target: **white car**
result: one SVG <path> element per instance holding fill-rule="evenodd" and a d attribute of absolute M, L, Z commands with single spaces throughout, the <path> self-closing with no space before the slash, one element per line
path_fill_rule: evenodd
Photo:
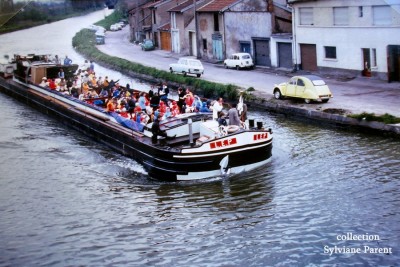
<path fill-rule="evenodd" d="M 188 74 L 193 74 L 199 77 L 203 74 L 204 74 L 204 68 L 200 60 L 189 58 L 180 58 L 177 63 L 174 63 L 169 65 L 169 69 L 171 73 L 175 72 L 177 73 L 181 73 L 185 76 Z"/>
<path fill-rule="evenodd" d="M 254 68 L 254 64 L 251 55 L 247 53 L 234 53 L 236 54 L 232 54 L 229 58 L 224 60 L 224 64 L 225 68 L 235 68 L 238 70 L 244 68 L 250 68 L 250 69 Z"/>

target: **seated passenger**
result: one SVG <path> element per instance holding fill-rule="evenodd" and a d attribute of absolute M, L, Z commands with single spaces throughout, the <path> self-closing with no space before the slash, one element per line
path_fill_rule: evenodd
<path fill-rule="evenodd" d="M 111 98 L 113 99 L 110 99 L 107 103 L 106 111 L 109 112 L 115 112 L 117 104 L 117 99 L 115 98 Z"/>
<path fill-rule="evenodd" d="M 220 112 L 219 114 L 218 121 L 217 119 L 219 126 L 227 126 L 227 123 L 225 117 L 224 119 L 225 115 L 223 112 Z"/>
<path fill-rule="evenodd" d="M 39 85 L 42 87 L 47 87 L 48 86 L 47 79 L 46 77 L 43 77 L 41 83 Z"/>
<path fill-rule="evenodd" d="M 208 102 L 202 102 L 202 105 L 199 111 L 202 112 L 210 112 L 212 111 L 208 108 L 207 103 Z"/>
<path fill-rule="evenodd" d="M 54 80 L 52 79 L 50 79 L 48 80 L 49 84 L 49 88 L 52 90 L 56 90 L 57 88 L 57 86 Z"/>

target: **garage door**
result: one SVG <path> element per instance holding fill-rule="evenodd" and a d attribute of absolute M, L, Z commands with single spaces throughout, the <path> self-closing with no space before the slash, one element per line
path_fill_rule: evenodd
<path fill-rule="evenodd" d="M 317 69 L 317 64 L 316 49 L 316 45 L 314 44 L 300 44 L 301 56 L 301 69 L 303 70 L 312 71 L 316 71 Z"/>
<path fill-rule="evenodd" d="M 278 61 L 279 67 L 291 69 L 292 67 L 292 44 L 290 43 L 278 43 L 278 49 L 279 63 Z"/>
<path fill-rule="evenodd" d="M 165 32 L 161 31 L 160 34 L 161 44 L 161 48 L 162 50 L 171 51 L 171 37 L 170 32 Z"/>
<path fill-rule="evenodd" d="M 269 44 L 269 40 L 259 40 L 255 39 L 254 41 L 254 45 L 255 57 L 254 55 L 256 65 L 265 66 L 271 66 L 270 51 Z"/>

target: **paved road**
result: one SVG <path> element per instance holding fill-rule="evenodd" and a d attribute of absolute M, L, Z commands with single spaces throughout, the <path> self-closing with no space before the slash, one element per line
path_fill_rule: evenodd
<path fill-rule="evenodd" d="M 327 77 L 325 79 L 335 97 L 325 104 L 318 103 L 305 105 L 302 101 L 294 100 L 279 100 L 289 105 L 297 105 L 309 109 L 325 109 L 329 108 L 342 109 L 355 113 L 368 112 L 378 114 L 388 113 L 400 117 L 400 82 L 389 83 L 372 78 L 358 77 L 349 81 L 341 81 Z M 267 99 L 272 98 L 272 91 L 274 84 L 286 81 L 292 74 L 265 68 L 257 68 L 251 71 L 243 70 L 239 71 L 235 70 L 227 70 L 220 64 L 216 64 L 203 62 L 205 69 L 205 75 L 201 79 L 227 84 L 229 83 L 237 85 L 246 89 L 253 86 L 256 90 L 257 94 Z M 140 63 L 144 65 L 154 67 L 158 69 L 167 70 L 170 63 L 176 62 L 180 55 L 160 50 L 150 51 L 142 51 L 140 46 L 130 43 L 128 36 L 129 36 L 128 27 L 124 27 L 122 31 L 112 32 L 107 32 L 106 40 L 106 44 L 98 46 L 101 51 L 108 54 Z"/>

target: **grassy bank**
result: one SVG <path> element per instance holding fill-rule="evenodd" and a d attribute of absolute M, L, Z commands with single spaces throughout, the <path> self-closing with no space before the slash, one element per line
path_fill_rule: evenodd
<path fill-rule="evenodd" d="M 380 122 L 387 124 L 396 124 L 400 123 L 400 118 L 386 113 L 387 114 L 381 115 L 376 115 L 373 113 L 369 113 L 363 112 L 365 113 L 358 114 L 354 114 L 348 115 L 349 117 L 361 120 L 371 121 L 375 121 Z"/>

